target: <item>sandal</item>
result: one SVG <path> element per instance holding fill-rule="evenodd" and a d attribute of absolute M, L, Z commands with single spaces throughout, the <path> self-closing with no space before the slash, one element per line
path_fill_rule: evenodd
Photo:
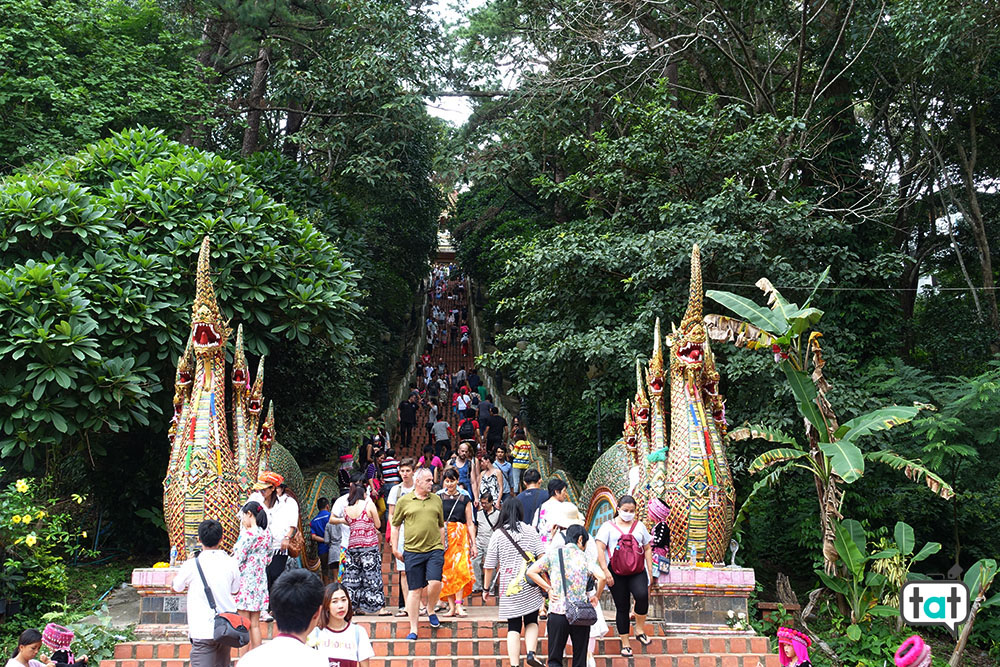
<path fill-rule="evenodd" d="M 644 632 L 639 634 L 635 635 L 635 639 L 641 643 L 642 645 L 647 646 L 651 644 L 651 640 Z"/>
<path fill-rule="evenodd" d="M 392 616 L 392 612 L 388 609 L 384 608 L 378 612 L 377 615 L 383 617 Z"/>
<path fill-rule="evenodd" d="M 462 618 L 468 617 L 468 612 L 466 612 L 461 606 L 456 609 L 454 616 Z"/>
<path fill-rule="evenodd" d="M 397 617 L 404 617 L 408 616 L 408 614 L 406 610 L 402 608 L 395 613 L 396 618 Z"/>
<path fill-rule="evenodd" d="M 418 615 L 424 616 L 428 615 L 428 611 L 426 606 L 421 605 L 419 609 Z"/>
<path fill-rule="evenodd" d="M 620 655 L 624 657 L 632 657 L 633 655 L 633 650 L 629 647 L 623 647 L 621 650 Z"/>

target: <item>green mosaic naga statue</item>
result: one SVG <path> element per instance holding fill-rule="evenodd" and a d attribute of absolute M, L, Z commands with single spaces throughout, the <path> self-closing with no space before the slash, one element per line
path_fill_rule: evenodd
<path fill-rule="evenodd" d="M 592 534 L 613 515 L 616 498 L 629 493 L 636 498 L 640 518 L 652 527 L 647 514 L 648 502 L 657 497 L 665 500 L 669 508 L 667 521 L 671 534 L 671 559 L 688 560 L 693 552 L 699 561 L 721 562 L 729 544 L 734 518 L 735 493 L 725 450 L 726 430 L 724 398 L 719 394 L 719 377 L 703 323 L 702 306 L 703 297 L 699 248 L 694 246 L 691 259 L 691 276 L 687 309 L 681 324 L 665 341 L 669 352 L 665 365 L 659 319 L 656 321 L 652 354 L 645 373 L 637 360 L 635 398 L 626 405 L 623 437 L 595 462 L 581 495 L 589 501 L 586 524 Z M 669 380 L 670 406 L 666 409 L 663 396 Z"/>

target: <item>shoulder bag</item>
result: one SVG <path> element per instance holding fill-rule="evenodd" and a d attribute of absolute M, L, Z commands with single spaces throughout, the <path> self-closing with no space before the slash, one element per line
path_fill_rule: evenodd
<path fill-rule="evenodd" d="M 539 587 L 536 583 L 526 576 L 527 569 L 537 560 L 534 556 L 527 553 L 512 537 L 505 528 L 501 527 L 500 530 L 515 548 L 519 553 L 523 561 L 523 564 L 517 577 L 516 577 L 509 582 L 506 592 L 508 596 L 513 595 L 520 589 L 516 586 L 522 577 L 529 586 Z M 547 594 L 539 589 L 544 598 Z M 512 588 L 518 589 L 512 592 Z"/>
<path fill-rule="evenodd" d="M 563 551 L 565 547 L 559 549 L 559 557 L 562 580 L 562 591 L 566 609 L 565 615 L 568 623 L 572 626 L 589 626 L 594 625 L 597 621 L 597 613 L 595 608 L 588 600 L 580 601 L 572 599 L 569 595 L 568 583 L 565 575 Z"/>
<path fill-rule="evenodd" d="M 461 492 L 459 492 L 458 498 L 456 498 L 448 515 L 445 519 L 445 538 L 443 546 L 444 550 L 446 551 L 448 547 L 447 532 L 447 525 L 450 521 L 454 513 L 454 511 L 458 503 L 461 498 Z M 442 496 L 441 496 L 443 501 L 443 494 Z"/>
<path fill-rule="evenodd" d="M 239 648 L 248 644 L 250 640 L 250 626 L 248 620 L 236 613 L 227 612 L 219 613 L 217 609 L 214 596 L 205 576 L 197 556 L 195 562 L 204 587 L 206 597 L 211 608 L 215 612 L 213 637 L 216 642 L 228 647 Z"/>
<path fill-rule="evenodd" d="M 289 557 L 297 559 L 304 549 L 305 545 L 303 536 L 298 527 L 295 527 L 292 535 L 289 539 L 287 551 Z"/>

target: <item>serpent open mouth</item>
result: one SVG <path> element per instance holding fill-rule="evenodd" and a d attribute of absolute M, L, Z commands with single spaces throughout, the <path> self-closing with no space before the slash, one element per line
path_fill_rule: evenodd
<path fill-rule="evenodd" d="M 191 384 L 193 380 L 193 376 L 191 372 L 185 370 L 181 370 L 178 374 L 177 380 L 177 384 L 182 386 L 186 386 Z"/>
<path fill-rule="evenodd" d="M 262 408 L 262 403 L 260 399 L 256 398 L 252 398 L 249 402 L 248 408 L 250 412 L 255 414 L 260 412 Z"/>
<path fill-rule="evenodd" d="M 195 323 L 193 335 L 193 344 L 196 349 L 201 350 L 213 349 L 219 346 L 221 341 L 221 337 L 214 325 L 205 322 Z"/>
<path fill-rule="evenodd" d="M 677 350 L 677 357 L 686 364 L 700 364 L 703 359 L 703 353 L 702 344 L 691 342 L 686 343 Z"/>
<path fill-rule="evenodd" d="M 643 407 L 638 410 L 637 416 L 640 421 L 648 421 L 649 415 L 649 407 Z"/>
<path fill-rule="evenodd" d="M 245 370 L 241 368 L 234 368 L 232 375 L 232 380 L 234 385 L 239 386 L 245 386 L 247 383 L 247 375 Z"/>

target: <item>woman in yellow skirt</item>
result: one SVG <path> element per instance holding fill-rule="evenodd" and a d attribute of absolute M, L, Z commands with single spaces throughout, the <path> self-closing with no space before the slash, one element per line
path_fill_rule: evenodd
<path fill-rule="evenodd" d="M 473 520 L 473 510 L 471 498 L 467 493 L 458 488 L 459 478 L 458 471 L 453 468 L 447 468 L 443 476 L 443 488 L 438 492 L 441 497 L 448 539 L 444 559 L 443 579 L 441 598 L 447 602 L 447 609 L 442 615 L 446 617 L 456 616 L 465 617 L 464 601 L 471 593 L 474 577 L 470 560 L 476 556 L 476 532 Z"/>

